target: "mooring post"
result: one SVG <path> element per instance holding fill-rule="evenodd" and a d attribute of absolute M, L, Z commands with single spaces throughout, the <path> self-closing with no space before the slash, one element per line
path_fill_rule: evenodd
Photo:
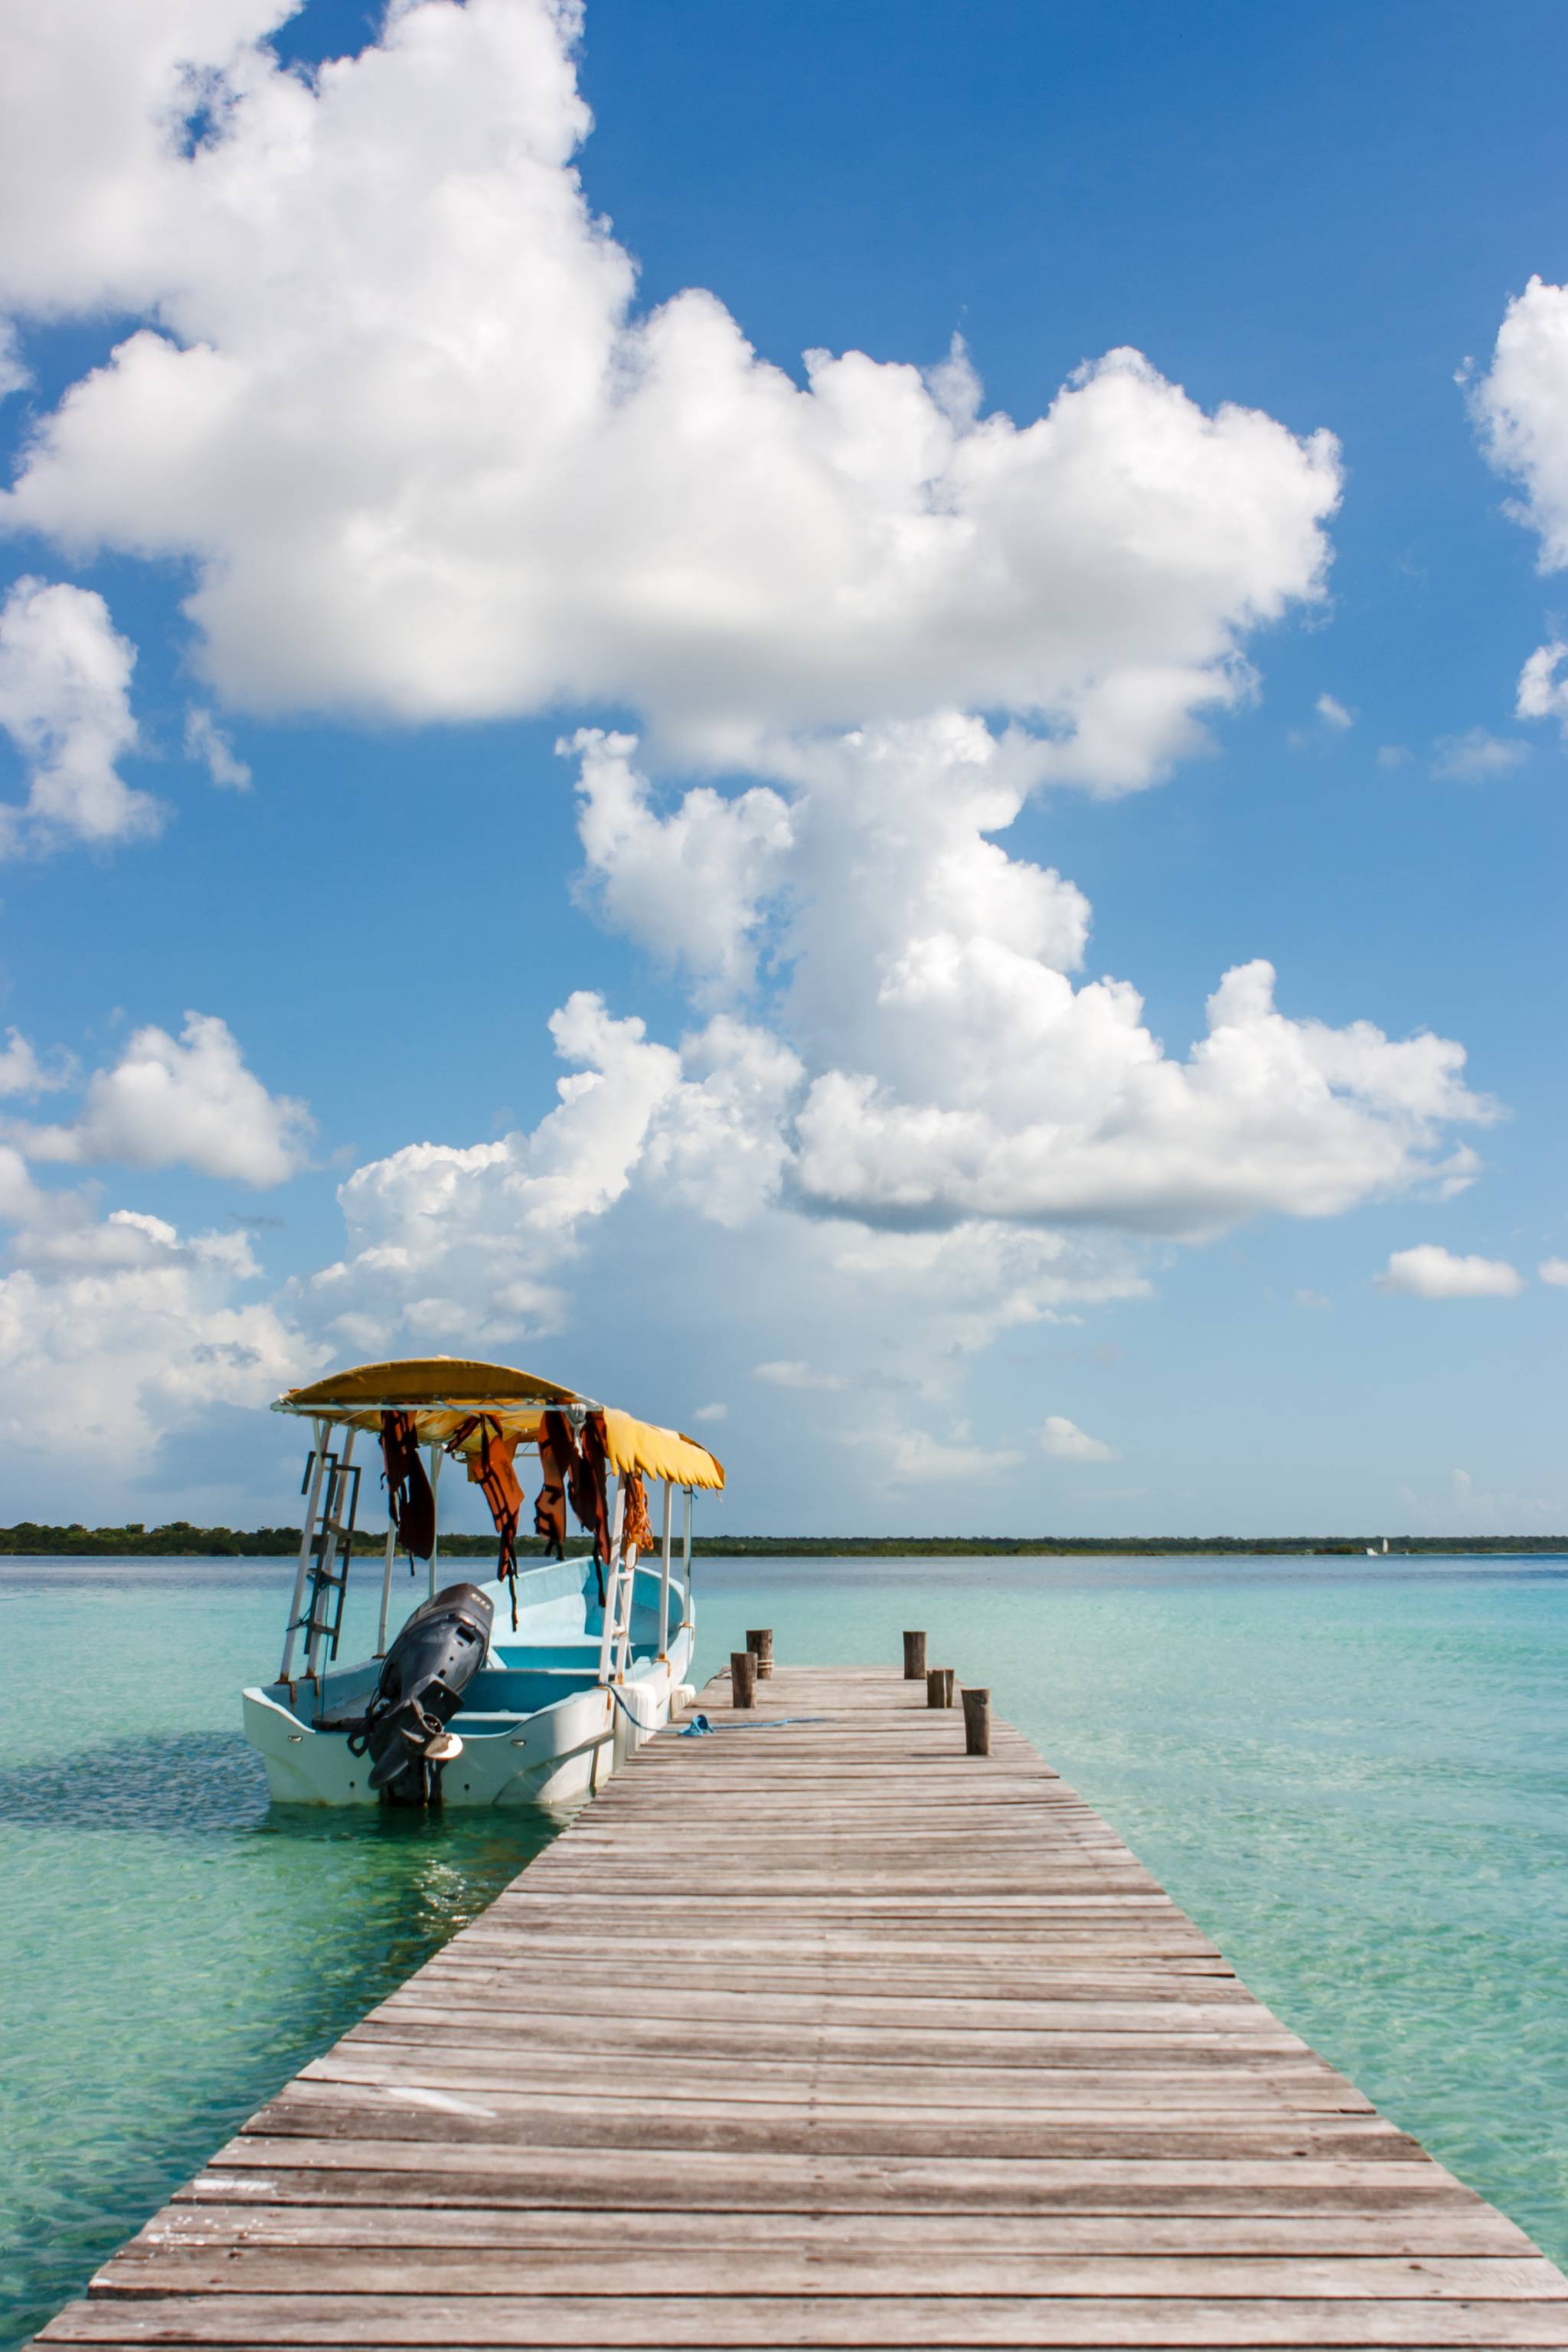
<path fill-rule="evenodd" d="M 750 1649 L 731 1654 L 731 1694 L 733 1706 L 737 1709 L 754 1708 L 757 1660 Z"/>
<path fill-rule="evenodd" d="M 988 1688 L 965 1687 L 962 1695 L 965 1736 L 965 1751 L 971 1755 L 988 1755 L 990 1751 L 990 1692 Z"/>
<path fill-rule="evenodd" d="M 902 1635 L 904 1660 L 904 1678 L 908 1680 L 921 1680 L 926 1674 L 926 1653 L 927 1636 L 924 1631 L 905 1631 Z"/>
<path fill-rule="evenodd" d="M 928 1669 L 926 1675 L 927 1700 L 928 1707 L 951 1708 L 953 1704 L 955 1670 L 948 1667 L 933 1667 Z"/>
<path fill-rule="evenodd" d="M 747 1650 L 755 1659 L 756 1680 L 766 1679 L 772 1677 L 773 1667 L 773 1634 L 771 1629 L 748 1630 L 746 1640 Z"/>

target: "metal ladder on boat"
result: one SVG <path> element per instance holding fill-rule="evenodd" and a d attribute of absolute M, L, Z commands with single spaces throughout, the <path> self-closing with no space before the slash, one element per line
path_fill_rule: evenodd
<path fill-rule="evenodd" d="M 307 1637 L 307 1675 L 320 1677 L 323 1645 L 328 1662 L 335 1661 L 342 1622 L 361 1477 L 361 1467 L 330 1453 L 323 1454 L 324 1476 L 321 1515 L 312 1538 L 308 1599 L 300 1623 Z M 305 1478 L 308 1485 L 314 1458 L 307 1462 Z"/>
<path fill-rule="evenodd" d="M 637 1555 L 635 1549 L 623 1550 L 618 1542 L 613 1548 L 612 1562 L 606 1570 L 606 1588 L 598 1676 L 601 1685 L 625 1681 L 631 1654 L 631 1631 Z"/>

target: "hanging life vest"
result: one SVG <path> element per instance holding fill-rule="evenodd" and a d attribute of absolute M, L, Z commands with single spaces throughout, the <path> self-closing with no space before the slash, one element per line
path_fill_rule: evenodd
<path fill-rule="evenodd" d="M 411 1558 L 429 1559 L 435 1545 L 436 1512 L 434 1496 L 421 1455 L 416 1420 L 410 1412 L 388 1411 L 381 1414 L 381 1442 L 389 1508 L 401 1544 Z"/>
<path fill-rule="evenodd" d="M 542 1480 L 534 1513 L 534 1532 L 544 1544 L 546 1557 L 557 1559 L 564 1558 L 565 1523 L 565 1485 L 568 1468 L 576 1453 L 570 1423 L 560 1412 L 546 1411 L 541 1414 L 537 1443 Z"/>
<path fill-rule="evenodd" d="M 518 1439 L 504 1437 L 490 1417 L 480 1414 L 466 1419 L 447 1441 L 447 1454 L 462 1455 L 465 1444 L 478 1432 L 478 1447 L 465 1456 L 468 1481 L 481 1487 L 499 1537 L 497 1578 L 508 1583 L 510 1596 L 512 1631 L 518 1630 L 516 1533 L 523 1496 L 513 1467 Z"/>
<path fill-rule="evenodd" d="M 602 1413 L 592 1413 L 584 1421 L 580 1447 L 568 1469 L 568 1491 L 574 1517 L 592 1538 L 600 1606 L 605 1601 L 604 1570 L 609 1560 L 611 1550 L 607 1494 L 607 1454 Z"/>
<path fill-rule="evenodd" d="M 569 1496 L 574 1517 L 592 1538 L 599 1602 L 605 1600 L 604 1569 L 610 1553 L 606 1486 L 606 1455 L 602 1414 L 590 1414 L 584 1422 L 580 1444 L 566 1415 L 552 1409 L 541 1413 L 538 1440 L 542 1483 L 535 1511 L 535 1531 L 543 1540 L 550 1557 L 564 1558 L 565 1503 Z"/>
<path fill-rule="evenodd" d="M 623 1504 L 621 1539 L 623 1550 L 634 1547 L 642 1554 L 651 1553 L 655 1547 L 655 1540 L 647 1512 L 644 1482 L 639 1473 L 632 1472 L 624 1476 L 622 1484 Z"/>

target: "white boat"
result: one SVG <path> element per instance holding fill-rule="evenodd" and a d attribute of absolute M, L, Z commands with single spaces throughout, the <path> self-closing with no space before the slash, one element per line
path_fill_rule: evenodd
<path fill-rule="evenodd" d="M 273 1800 L 320 1805 L 415 1803 L 469 1806 L 569 1803 L 592 1794 L 627 1753 L 688 1700 L 695 1633 L 690 1561 L 692 1492 L 723 1488 L 723 1467 L 698 1443 L 513 1368 L 441 1357 L 358 1367 L 284 1394 L 272 1409 L 310 1421 L 304 1524 L 278 1678 L 243 1691 L 246 1738 L 263 1758 Z M 388 1484 L 389 1525 L 381 1563 L 378 1634 L 373 1654 L 339 1664 L 362 1464 L 353 1460 L 356 1437 L 378 1442 Z M 483 1584 L 442 1580 L 435 1508 L 443 1461 L 460 1456 L 489 1502 L 498 1530 L 498 1574 Z M 521 1498 L 512 1463 L 537 1456 L 542 1480 L 535 1528 L 563 1543 L 566 1499 L 595 1540 L 593 1551 L 508 1569 Z M 399 1548 L 428 1563 L 421 1605 L 388 1642 L 395 1563 Z M 647 1481 L 663 1489 L 657 1534 L 647 1511 Z M 678 1494 L 683 1518 L 678 1556 L 673 1525 Z"/>

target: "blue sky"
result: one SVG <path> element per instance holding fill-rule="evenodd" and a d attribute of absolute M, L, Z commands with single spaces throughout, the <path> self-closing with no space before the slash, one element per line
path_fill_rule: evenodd
<path fill-rule="evenodd" d="M 707 1437 L 731 1469 L 719 1522 L 738 1530 L 1558 1530 L 1568 1518 L 1558 1455 L 1568 1246 L 1563 1202 L 1561 893 L 1568 584 L 1568 225 L 1559 121 L 1563 25 L 1546 7 L 791 6 L 592 5 L 577 46 L 534 0 L 366 11 L 237 0 L 126 0 L 112 26 L 78 0 L 0 33 L 16 115 L 0 182 L 0 302 L 17 320 L 0 634 L 0 789 L 14 805 L 0 891 L 5 1073 L 0 1383 L 16 1517 L 288 1517 L 291 1445 L 260 1408 L 284 1381 L 335 1361 L 444 1347 L 525 1363 Z"/>

